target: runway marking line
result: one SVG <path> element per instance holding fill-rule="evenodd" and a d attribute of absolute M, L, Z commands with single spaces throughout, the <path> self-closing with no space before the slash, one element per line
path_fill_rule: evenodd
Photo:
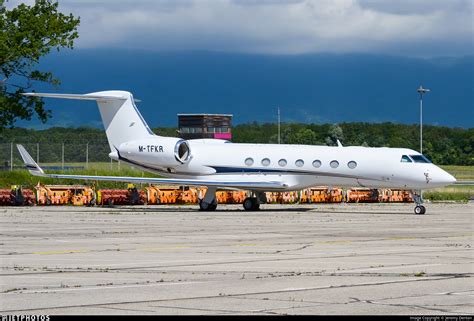
<path fill-rule="evenodd" d="M 387 239 L 385 240 L 410 240 L 419 239 L 416 237 L 392 237 Z"/>
<path fill-rule="evenodd" d="M 186 249 L 191 248 L 188 246 L 168 246 L 164 247 L 150 247 L 138 248 L 137 250 L 143 251 L 146 252 L 153 252 L 166 251 L 180 249 Z"/>
<path fill-rule="evenodd" d="M 79 250 L 60 250 L 46 251 L 36 252 L 32 252 L 32 254 L 41 255 L 45 255 L 62 254 L 81 253 L 86 253 L 91 251 L 89 250 L 81 249 Z"/>
<path fill-rule="evenodd" d="M 350 240 L 339 240 L 335 241 L 327 241 L 317 242 L 320 244 L 344 244 L 351 243 L 354 241 Z"/>

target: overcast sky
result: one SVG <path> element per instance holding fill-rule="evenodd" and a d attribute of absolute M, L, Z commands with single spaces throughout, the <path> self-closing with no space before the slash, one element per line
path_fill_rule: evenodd
<path fill-rule="evenodd" d="M 205 50 L 252 53 L 292 54 L 326 52 L 337 53 L 357 52 L 429 57 L 446 55 L 455 56 L 474 54 L 473 0 L 254 0 L 59 0 L 61 11 L 81 17 L 80 35 L 76 48 L 133 48 L 157 50 Z M 8 6 L 14 6 L 21 2 L 30 3 L 34 1 L 9 1 Z"/>

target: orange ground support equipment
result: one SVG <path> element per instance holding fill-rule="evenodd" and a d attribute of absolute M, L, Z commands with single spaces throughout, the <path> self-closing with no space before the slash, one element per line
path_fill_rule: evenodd
<path fill-rule="evenodd" d="M 133 184 L 128 184 L 128 189 L 124 190 L 114 189 L 102 189 L 97 192 L 97 204 L 102 205 L 142 205 L 146 203 L 147 198 L 145 192 L 137 189 Z"/>
<path fill-rule="evenodd" d="M 36 200 L 33 191 L 29 189 L 24 189 L 20 186 L 13 185 L 10 189 L 0 189 L 0 206 L 24 206 L 36 204 Z"/>
<path fill-rule="evenodd" d="M 216 196 L 218 204 L 238 204 L 243 203 L 243 202 L 246 197 L 246 192 L 244 191 L 216 191 Z"/>
<path fill-rule="evenodd" d="M 180 193 L 181 192 L 175 188 L 177 187 L 162 186 L 158 187 L 158 186 L 151 185 L 146 187 L 145 186 L 147 204 L 154 204 L 152 205 L 161 204 L 174 204 L 176 203 Z"/>
<path fill-rule="evenodd" d="M 310 189 L 310 197 L 311 203 L 325 203 L 329 201 L 328 191 L 327 187 L 314 187 Z"/>
<path fill-rule="evenodd" d="M 38 205 L 65 205 L 69 204 L 76 205 L 94 205 L 96 201 L 96 197 L 95 193 L 91 187 L 80 185 L 43 185 L 39 183 L 35 188 L 36 190 L 36 197 Z"/>
<path fill-rule="evenodd" d="M 383 202 L 393 202 L 397 203 L 404 202 L 413 202 L 413 199 L 409 190 L 394 190 L 384 189 L 381 194 L 380 201 Z"/>
<path fill-rule="evenodd" d="M 225 190 L 219 190 L 221 191 L 216 191 L 216 195 L 217 203 L 220 204 L 242 204 L 247 196 L 247 191 L 239 190 L 235 191 Z M 207 187 L 200 187 L 196 189 L 196 204 L 198 198 L 204 198 L 205 195 L 207 191 Z"/>
<path fill-rule="evenodd" d="M 177 198 L 176 203 L 181 204 L 197 204 L 198 202 L 198 192 L 196 188 L 192 187 L 183 187 L 179 189 L 178 197 Z"/>
<path fill-rule="evenodd" d="M 373 203 L 381 201 L 382 197 L 377 189 L 368 189 L 364 188 L 362 189 L 352 189 L 347 191 L 346 200 L 346 202 L 351 203 Z"/>

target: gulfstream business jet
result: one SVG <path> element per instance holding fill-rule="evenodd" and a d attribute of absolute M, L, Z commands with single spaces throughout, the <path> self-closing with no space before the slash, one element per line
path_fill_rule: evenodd
<path fill-rule="evenodd" d="M 251 191 L 251 197 L 246 198 L 243 204 L 245 210 L 258 210 L 261 203 L 266 201 L 264 191 L 288 191 L 299 190 L 314 186 L 364 187 L 371 188 L 390 188 L 411 190 L 416 204 L 415 214 L 425 214 L 425 209 L 420 190 L 448 185 L 456 181 L 454 177 L 432 163 L 420 153 L 409 149 L 395 148 L 343 147 L 267 144 L 243 144 L 215 139 L 202 139 L 184 140 L 179 138 L 159 136 L 153 133 L 139 112 L 131 93 L 124 91 L 104 91 L 82 95 L 64 94 L 28 93 L 24 95 L 54 98 L 92 100 L 97 102 L 111 151 L 108 157 L 165 177 L 157 178 L 107 176 L 72 175 L 45 173 L 21 145 L 16 145 L 30 173 L 37 176 L 57 178 L 89 180 L 118 181 L 135 183 L 170 184 L 193 186 L 207 186 L 207 192 L 199 202 L 200 210 L 211 211 L 216 210 L 217 204 L 215 193 L 217 189 L 243 189 Z"/>

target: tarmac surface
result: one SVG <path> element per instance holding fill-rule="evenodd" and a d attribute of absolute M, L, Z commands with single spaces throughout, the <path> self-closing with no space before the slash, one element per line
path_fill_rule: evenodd
<path fill-rule="evenodd" d="M 427 215 L 413 215 L 413 204 L 367 204 L 263 205 L 260 212 L 243 212 L 241 205 L 219 205 L 217 212 L 198 212 L 195 206 L 149 206 L 108 208 L 62 207 L 0 207 L 0 314 L 286 314 L 364 314 L 455 315 L 474 314 L 473 249 L 474 206 L 473 202 L 466 204 L 427 204 Z"/>

